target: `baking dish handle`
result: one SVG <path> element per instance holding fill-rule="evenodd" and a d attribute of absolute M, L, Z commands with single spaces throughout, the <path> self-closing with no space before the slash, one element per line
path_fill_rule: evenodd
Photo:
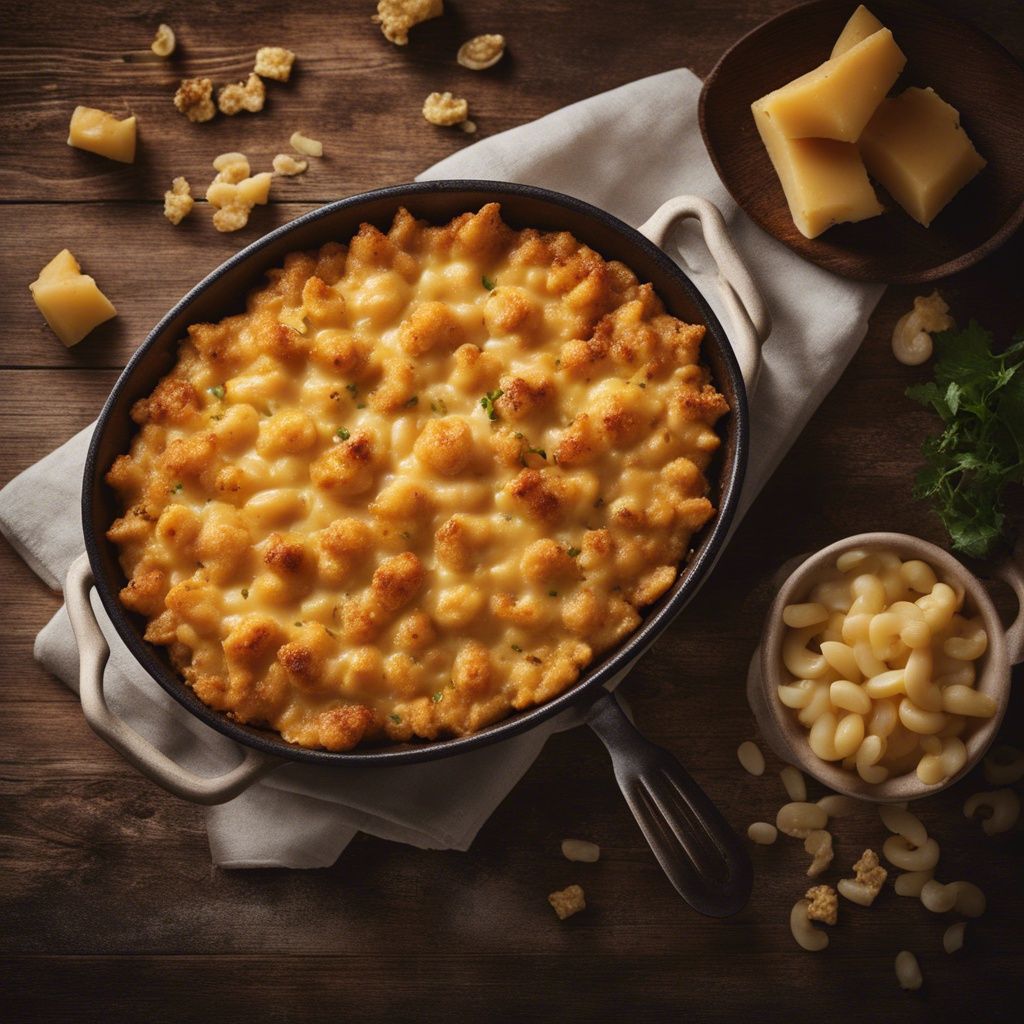
<path fill-rule="evenodd" d="M 1012 555 L 994 567 L 991 573 L 1005 582 L 1014 590 L 1018 603 L 1018 613 L 1014 621 L 1007 629 L 1005 635 L 1006 648 L 1010 665 L 1016 665 L 1024 661 L 1024 538 L 1017 545 Z"/>
<path fill-rule="evenodd" d="M 766 305 L 728 234 L 724 219 L 716 206 L 706 199 L 684 194 L 667 201 L 637 230 L 660 248 L 664 247 L 669 232 L 679 221 L 691 218 L 698 220 L 701 226 L 704 241 L 718 269 L 718 285 L 731 319 L 733 332 L 729 337 L 741 371 L 748 397 L 754 393 L 761 366 L 761 346 L 771 332 L 770 316 Z"/>
<path fill-rule="evenodd" d="M 64 593 L 67 609 L 79 650 L 79 689 L 84 716 L 92 729 L 141 773 L 174 795 L 204 805 L 220 804 L 232 799 L 284 761 L 248 748 L 240 764 L 219 777 L 205 777 L 184 769 L 132 729 L 109 709 L 103 690 L 104 669 L 109 657 L 109 647 L 99 627 L 90 602 L 90 591 L 94 580 L 87 554 L 82 554 L 72 565 L 68 573 Z"/>
<path fill-rule="evenodd" d="M 627 717 L 614 692 L 600 697 L 588 712 L 587 723 L 597 733 L 610 754 L 616 779 L 628 804 L 665 873 L 682 897 L 696 910 L 711 917 L 727 917 L 745 908 L 753 885 L 753 871 L 747 850 L 720 812 L 673 755 L 644 738 Z"/>

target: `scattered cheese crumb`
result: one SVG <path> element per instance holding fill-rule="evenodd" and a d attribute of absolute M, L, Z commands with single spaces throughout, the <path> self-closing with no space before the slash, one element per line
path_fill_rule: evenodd
<path fill-rule="evenodd" d="M 176 48 L 176 38 L 173 29 L 168 25 L 161 23 L 158 27 L 153 41 L 151 45 L 151 51 L 156 55 L 163 58 L 171 56 Z"/>
<path fill-rule="evenodd" d="M 235 184 L 250 176 L 250 167 L 248 159 L 244 154 L 236 152 L 222 153 L 214 159 L 212 164 L 217 173 L 214 182 L 227 182 L 231 184 Z"/>
<path fill-rule="evenodd" d="M 837 885 L 839 893 L 849 900 L 862 906 L 871 906 L 887 878 L 887 870 L 880 865 L 877 854 L 873 850 L 867 849 L 853 866 L 855 879 L 841 879 Z"/>
<path fill-rule="evenodd" d="M 41 270 L 36 280 L 29 285 L 34 301 L 50 327 L 65 346 L 69 348 L 78 343 L 97 326 L 116 315 L 115 307 L 100 290 L 92 277 L 81 273 L 80 265 L 71 252 L 65 248 Z"/>
<path fill-rule="evenodd" d="M 561 921 L 585 909 L 586 906 L 583 889 L 578 885 L 573 884 L 562 890 L 549 894 L 548 900 Z"/>
<path fill-rule="evenodd" d="M 209 121 L 215 116 L 216 110 L 212 98 L 213 82 L 208 78 L 190 78 L 182 79 L 173 101 L 176 108 L 181 112 L 191 121 L 197 123 Z"/>
<path fill-rule="evenodd" d="M 292 176 L 300 174 L 304 172 L 308 169 L 308 162 L 304 160 L 297 160 L 289 154 L 282 153 L 275 156 L 272 165 L 275 173 L 287 176 Z"/>
<path fill-rule="evenodd" d="M 164 194 L 164 215 L 171 224 L 177 225 L 193 210 L 194 200 L 191 194 L 190 185 L 184 177 L 177 177 L 173 180 L 171 189 Z"/>
<path fill-rule="evenodd" d="M 451 92 L 433 92 L 425 99 L 423 107 L 423 116 L 430 123 L 440 126 L 453 126 L 466 121 L 468 116 L 468 101 L 460 98 L 455 98 Z"/>
<path fill-rule="evenodd" d="M 495 65 L 503 57 L 505 50 L 505 41 L 504 36 L 497 34 L 486 34 L 477 36 L 462 44 L 457 53 L 457 62 L 462 66 L 475 71 L 485 70 Z"/>
<path fill-rule="evenodd" d="M 290 144 L 295 151 L 305 156 L 322 157 L 323 153 L 323 144 L 316 140 L 307 137 L 298 131 L 295 131 L 290 138 Z"/>
<path fill-rule="evenodd" d="M 77 106 L 73 112 L 69 128 L 68 145 L 94 153 L 124 163 L 134 163 L 136 144 L 136 119 L 134 114 L 123 121 L 99 109 L 82 106 Z"/>
<path fill-rule="evenodd" d="M 294 52 L 282 47 L 261 47 L 256 54 L 254 69 L 254 73 L 264 78 L 285 82 L 289 80 L 292 69 L 296 56 Z"/>
<path fill-rule="evenodd" d="M 218 108 L 225 114 L 231 116 L 243 110 L 256 113 L 262 110 L 265 102 L 266 90 L 261 78 L 253 71 L 245 83 L 235 83 L 222 87 L 218 92 Z"/>
<path fill-rule="evenodd" d="M 818 885 L 807 890 L 805 897 L 809 902 L 807 910 L 808 918 L 831 925 L 835 925 L 837 921 L 838 905 L 838 897 L 835 890 L 830 885 Z"/>
<path fill-rule="evenodd" d="M 216 230 L 224 233 L 233 232 L 244 228 L 247 224 L 252 207 L 239 204 L 230 204 L 216 210 L 213 216 L 213 223 Z"/>
<path fill-rule="evenodd" d="M 408 45 L 408 31 L 418 23 L 443 15 L 443 0 L 378 0 L 377 13 L 372 19 L 375 23 L 380 24 L 383 35 L 389 41 L 398 45 Z"/>

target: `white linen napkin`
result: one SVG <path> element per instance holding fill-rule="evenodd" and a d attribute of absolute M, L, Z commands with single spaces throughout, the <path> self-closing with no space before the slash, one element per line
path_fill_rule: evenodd
<path fill-rule="evenodd" d="M 700 81 L 686 69 L 656 75 L 580 102 L 531 123 L 477 143 L 429 169 L 421 179 L 476 178 L 531 183 L 580 197 L 638 226 L 666 199 L 685 192 L 706 197 L 721 208 L 737 247 L 768 302 L 774 323 L 752 412 L 752 449 L 740 511 L 745 510 L 856 351 L 882 287 L 846 282 L 805 262 L 758 229 L 732 202 L 708 159 L 696 121 Z M 424 848 L 467 848 L 486 819 L 534 761 L 550 733 L 578 724 L 578 716 L 570 711 L 521 736 L 455 758 L 406 767 L 359 769 L 295 765 L 282 767 L 230 803 L 206 810 L 212 860 L 222 867 L 315 867 L 331 865 L 358 830 Z M 79 520 L 80 484 L 91 426 L 9 483 L 0 494 L 0 530 L 44 581 L 56 590 L 84 545 Z M 130 725 L 179 762 L 200 773 L 221 773 L 241 759 L 240 748 L 187 713 L 135 664 L 94 599 L 94 607 L 113 651 L 104 682 L 110 704 Z M 77 652 L 65 609 L 61 609 L 39 634 L 34 651 L 37 660 L 74 690 L 78 688 Z M 728 328 L 728 320 L 717 293 L 714 267 L 695 233 L 681 232 L 681 252 L 672 254 L 688 271 Z"/>

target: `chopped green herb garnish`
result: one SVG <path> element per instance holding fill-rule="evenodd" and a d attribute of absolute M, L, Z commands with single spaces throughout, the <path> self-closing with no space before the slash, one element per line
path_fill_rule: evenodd
<path fill-rule="evenodd" d="M 568 548 L 567 552 L 570 558 L 574 558 L 578 557 L 581 552 L 581 549 L 577 547 L 572 546 Z"/>
<path fill-rule="evenodd" d="M 636 382 L 638 387 L 642 389 L 646 389 L 646 382 L 640 381 L 641 382 Z"/>
<path fill-rule="evenodd" d="M 431 400 L 431 410 L 436 413 L 443 415 L 447 415 L 448 411 L 447 405 L 443 399 Z"/>
<path fill-rule="evenodd" d="M 522 647 L 517 644 L 513 643 L 509 645 L 513 651 L 517 653 L 522 653 Z"/>
<path fill-rule="evenodd" d="M 349 382 L 345 386 L 346 390 L 354 397 L 358 392 L 358 388 L 357 384 Z"/>
<path fill-rule="evenodd" d="M 297 627 L 303 627 L 303 623 L 300 619 L 299 621 L 295 621 L 294 624 Z"/>
<path fill-rule="evenodd" d="M 599 508 L 603 506 L 605 502 L 603 498 L 599 496 L 593 504 L 593 508 Z"/>
<path fill-rule="evenodd" d="M 340 427 L 336 432 L 337 436 L 343 441 L 350 439 L 350 431 L 344 427 Z"/>
<path fill-rule="evenodd" d="M 225 389 L 223 385 L 214 385 L 207 390 L 219 400 L 223 400 L 225 396 Z"/>
<path fill-rule="evenodd" d="M 973 321 L 964 331 L 944 331 L 935 337 L 934 381 L 907 389 L 909 398 L 934 410 L 942 420 L 944 430 L 924 443 L 925 465 L 916 477 L 915 496 L 930 500 L 950 535 L 954 549 L 979 558 L 989 553 L 1002 537 L 1006 526 L 1005 491 L 1008 484 L 1024 482 L 1024 331 L 1018 332 L 1012 344 L 999 355 L 992 351 L 992 335 Z"/>
<path fill-rule="evenodd" d="M 481 279 L 484 288 L 489 291 L 493 290 L 496 286 L 496 281 L 493 280 L 486 275 L 483 275 Z"/>
<path fill-rule="evenodd" d="M 400 536 L 404 539 L 410 539 L 410 535 L 409 531 L 401 531 Z"/>
<path fill-rule="evenodd" d="M 443 691 L 438 691 L 433 694 L 431 699 L 433 703 L 440 703 L 443 699 Z"/>
<path fill-rule="evenodd" d="M 495 407 L 495 402 L 503 396 L 504 392 L 501 388 L 488 392 L 481 398 L 480 404 L 490 420 L 494 421 L 497 417 L 497 411 Z"/>
<path fill-rule="evenodd" d="M 414 395 L 404 403 L 405 408 L 409 408 L 414 407 L 418 405 L 419 400 L 418 396 Z"/>
<path fill-rule="evenodd" d="M 555 363 L 554 362 L 555 369 L 560 369 L 561 367 L 561 360 L 560 358 L 556 358 Z"/>
<path fill-rule="evenodd" d="M 365 409 L 366 407 L 366 403 L 358 403 L 357 402 L 356 407 L 358 410 Z"/>
<path fill-rule="evenodd" d="M 558 592 L 555 590 L 549 590 L 548 592 L 548 596 L 554 597 L 558 597 Z"/>
<path fill-rule="evenodd" d="M 388 715 L 391 722 L 397 725 L 402 723 L 402 719 L 400 715 L 392 713 Z"/>
<path fill-rule="evenodd" d="M 249 595 L 249 588 L 241 588 L 241 595 L 243 599 L 247 599 Z"/>
<path fill-rule="evenodd" d="M 183 483 L 179 481 L 171 489 L 171 493 L 181 493 L 183 490 Z"/>

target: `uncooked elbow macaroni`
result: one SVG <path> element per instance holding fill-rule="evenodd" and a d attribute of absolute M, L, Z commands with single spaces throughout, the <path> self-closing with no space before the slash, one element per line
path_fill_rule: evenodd
<path fill-rule="evenodd" d="M 201 700 L 243 722 L 268 725 L 296 744 L 342 751 L 364 740 L 397 741 L 465 734 L 566 691 L 595 656 L 615 646 L 641 622 L 640 611 L 671 589 L 694 534 L 714 516 L 706 472 L 721 441 L 713 425 L 729 408 L 699 361 L 704 329 L 668 316 L 653 290 L 621 263 L 607 261 L 569 234 L 511 229 L 492 204 L 434 228 L 400 210 L 387 234 L 366 223 L 350 243 L 290 255 L 237 316 L 190 327 L 172 372 L 131 410 L 140 432 L 106 475 L 125 511 L 109 530 L 128 580 L 120 600 L 146 621 L 146 639 L 163 646 Z M 218 159 L 216 190 L 252 182 L 245 158 L 230 153 Z"/>
<path fill-rule="evenodd" d="M 987 651 L 988 637 L 981 620 L 966 611 L 963 590 L 939 579 L 934 569 L 922 560 L 903 560 L 891 551 L 857 550 L 839 555 L 834 575 L 819 582 L 803 601 L 785 606 L 781 660 L 791 679 L 778 687 L 778 698 L 807 730 L 809 747 L 821 760 L 839 762 L 871 785 L 913 770 L 926 785 L 938 784 L 960 772 L 968 760 L 962 737 L 974 720 L 992 717 L 998 708 L 994 699 L 976 689 L 977 663 Z"/>

